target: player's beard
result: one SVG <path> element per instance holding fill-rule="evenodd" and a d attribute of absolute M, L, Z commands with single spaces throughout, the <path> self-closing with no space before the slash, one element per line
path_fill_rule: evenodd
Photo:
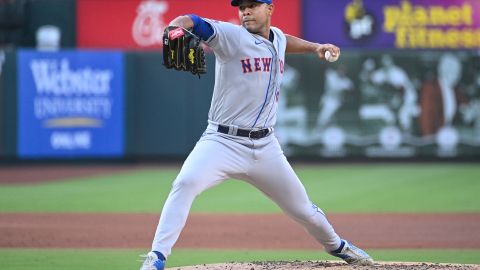
<path fill-rule="evenodd" d="M 265 24 L 259 24 L 258 21 L 248 21 L 250 22 L 246 22 L 242 23 L 243 27 L 249 32 L 253 34 L 261 34 L 263 29 L 265 28 Z"/>
<path fill-rule="evenodd" d="M 247 29 L 248 32 L 255 34 L 259 32 L 259 28 L 260 28 L 256 23 L 255 21 L 246 21 L 248 22 L 243 22 L 242 24 L 245 29 Z"/>
<path fill-rule="evenodd" d="M 247 31 L 253 34 L 258 34 L 261 32 L 257 29 L 259 28 L 246 27 L 244 24 L 244 29 L 245 27 Z"/>

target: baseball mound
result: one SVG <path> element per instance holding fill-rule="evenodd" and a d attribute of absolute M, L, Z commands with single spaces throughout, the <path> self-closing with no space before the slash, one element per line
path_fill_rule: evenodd
<path fill-rule="evenodd" d="M 305 261 L 281 262 L 263 262 L 241 263 L 228 263 L 205 265 L 188 266 L 184 267 L 169 268 L 166 270 L 318 270 L 322 269 L 335 270 L 365 270 L 369 269 L 388 270 L 428 270 L 432 269 L 465 270 L 471 270 L 476 269 L 480 270 L 480 265 L 452 264 L 424 263 L 387 262 L 376 262 L 374 266 L 351 266 L 339 261 Z"/>

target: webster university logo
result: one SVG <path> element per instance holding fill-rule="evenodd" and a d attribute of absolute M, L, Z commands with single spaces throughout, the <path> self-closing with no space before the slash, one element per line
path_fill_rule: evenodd
<path fill-rule="evenodd" d="M 167 1 L 147 0 L 140 3 L 137 9 L 137 16 L 134 21 L 132 28 L 132 33 L 134 41 L 140 46 L 145 47 L 156 45 L 161 45 L 162 41 L 163 31 L 166 26 L 163 17 L 168 9 L 168 5 Z"/>

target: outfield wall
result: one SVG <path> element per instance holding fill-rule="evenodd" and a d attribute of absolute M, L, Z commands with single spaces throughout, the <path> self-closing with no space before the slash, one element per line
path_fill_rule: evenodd
<path fill-rule="evenodd" d="M 309 0 L 275 0 L 276 9 L 273 23 L 284 31 L 313 41 L 337 44 L 342 48 L 342 57 L 337 63 L 325 63 L 312 56 L 287 55 L 284 80 L 278 105 L 279 111 L 276 132 L 287 156 L 294 158 L 317 159 L 463 159 L 477 159 L 480 155 L 480 19 L 478 0 L 447 1 L 443 0 L 426 1 L 420 0 L 401 1 L 389 0 L 384 2 L 339 0 L 325 8 L 325 1 Z M 12 32 L 16 47 L 8 46 L 0 50 L 0 160 L 149 159 L 185 158 L 205 128 L 214 82 L 214 57 L 208 53 L 208 73 L 200 79 L 189 74 L 166 70 L 162 65 L 160 36 L 166 23 L 179 14 L 196 13 L 203 16 L 238 23 L 237 12 L 227 1 L 208 0 L 197 6 L 186 0 L 125 0 L 115 4 L 115 8 L 105 0 L 21 0 L 13 5 L 25 4 L 23 10 L 18 9 L 19 22 L 23 27 Z M 45 25 L 57 26 L 61 32 L 60 51 L 39 53 L 34 51 L 36 30 Z M 6 14 L 4 6 L 12 3 L 0 3 L 0 14 Z M 5 34 L 0 28 L 0 43 Z"/>
<path fill-rule="evenodd" d="M 433 158 L 478 157 L 480 148 L 480 54 L 473 52 L 447 51 L 406 51 L 384 50 L 372 52 L 344 50 L 341 60 L 332 64 L 325 64 L 310 56 L 292 56 L 287 59 L 287 63 L 278 114 L 277 134 L 288 156 L 336 158 L 351 157 L 392 158 Z"/>
<path fill-rule="evenodd" d="M 200 78 L 187 73 L 166 70 L 162 65 L 162 56 L 159 52 L 75 50 L 52 52 L 37 52 L 33 50 L 21 50 L 8 53 L 2 74 L 1 117 L 1 157 L 24 160 L 105 158 L 124 159 L 186 157 L 205 128 L 214 81 L 214 56 L 208 55 L 208 73 Z M 287 57 L 284 81 L 278 105 L 278 118 L 276 133 L 288 156 L 311 159 L 366 158 L 479 158 L 480 151 L 480 57 L 477 53 L 433 51 L 425 52 L 407 52 L 385 51 L 362 53 L 347 49 L 339 62 L 327 64 L 310 55 L 293 55 Z"/>

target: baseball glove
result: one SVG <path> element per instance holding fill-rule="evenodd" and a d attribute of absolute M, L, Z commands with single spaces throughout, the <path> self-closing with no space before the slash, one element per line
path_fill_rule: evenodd
<path fill-rule="evenodd" d="M 203 49 L 200 44 L 200 38 L 186 29 L 175 26 L 170 26 L 165 29 L 163 36 L 163 60 L 166 68 L 190 72 L 197 75 L 206 73 L 206 69 L 205 54 Z"/>

